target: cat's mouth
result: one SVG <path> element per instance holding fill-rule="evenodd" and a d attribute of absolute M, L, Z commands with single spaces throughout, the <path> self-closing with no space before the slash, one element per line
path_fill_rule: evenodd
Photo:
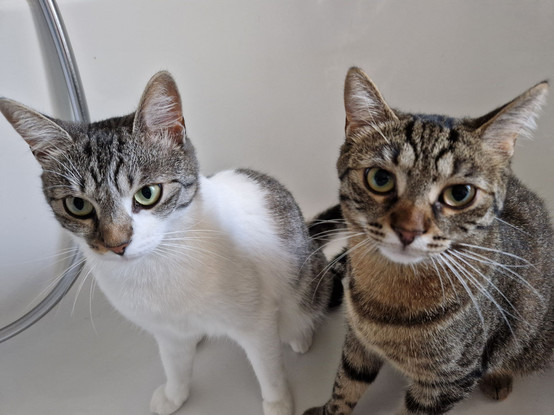
<path fill-rule="evenodd" d="M 391 261 L 396 263 L 405 265 L 414 264 L 418 263 L 428 258 L 429 256 L 427 252 L 417 248 L 410 246 L 397 245 L 389 244 L 384 245 L 379 245 L 379 252 L 384 256 Z"/>

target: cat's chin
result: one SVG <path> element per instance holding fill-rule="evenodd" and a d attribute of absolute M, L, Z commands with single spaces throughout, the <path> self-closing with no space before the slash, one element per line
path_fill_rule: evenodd
<path fill-rule="evenodd" d="M 147 252 L 127 252 L 123 255 L 119 255 L 109 251 L 105 252 L 101 252 L 97 250 L 92 249 L 88 249 L 84 251 L 85 256 L 96 261 L 108 262 L 113 263 L 128 263 L 137 261 L 147 256 Z"/>
<path fill-rule="evenodd" d="M 395 263 L 403 265 L 407 265 L 419 263 L 427 258 L 427 256 L 419 250 L 408 247 L 396 246 L 379 246 L 379 252 L 389 260 Z"/>

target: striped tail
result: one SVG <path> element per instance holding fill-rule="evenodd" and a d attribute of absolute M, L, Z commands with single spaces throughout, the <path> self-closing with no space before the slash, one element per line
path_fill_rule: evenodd
<path fill-rule="evenodd" d="M 325 244 L 331 241 L 338 231 L 347 229 L 343 218 L 340 205 L 336 205 L 319 214 L 307 224 L 310 236 L 316 243 L 319 249 L 323 248 Z M 346 274 L 346 269 L 347 257 L 343 251 L 334 258 L 330 263 L 328 272 L 332 274 L 333 284 L 332 292 L 328 304 L 328 309 L 332 309 L 341 305 L 344 292 L 342 281 Z"/>

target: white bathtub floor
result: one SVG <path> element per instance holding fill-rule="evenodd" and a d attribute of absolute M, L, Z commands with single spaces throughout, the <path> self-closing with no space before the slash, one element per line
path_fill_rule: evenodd
<path fill-rule="evenodd" d="M 75 309 L 72 313 L 76 292 L 75 287 L 53 312 L 32 328 L 0 345 L 0 415 L 79 415 L 84 414 L 107 415 L 147 415 L 151 393 L 164 379 L 155 343 L 151 337 L 135 329 L 114 311 L 97 289 L 94 293 L 93 302 L 89 301 L 89 286 L 88 281 L 76 301 Z M 261 400 L 258 384 L 243 351 L 228 339 L 205 340 L 199 347 L 195 363 L 191 396 L 177 415 L 261 414 Z M 312 349 L 306 355 L 297 355 L 284 345 L 286 368 L 299 415 L 309 407 L 323 402 L 329 397 L 339 357 L 344 329 L 341 310 L 334 312 L 317 333 Z M 478 391 L 452 411 L 452 415 L 519 415 L 524 414 L 545 415 L 554 413 L 554 369 L 546 373 L 515 381 L 514 391 L 506 401 L 499 403 L 489 400 Z M 398 373 L 386 366 L 356 409 L 355 414 L 391 415 L 402 401 L 404 381 Z"/>

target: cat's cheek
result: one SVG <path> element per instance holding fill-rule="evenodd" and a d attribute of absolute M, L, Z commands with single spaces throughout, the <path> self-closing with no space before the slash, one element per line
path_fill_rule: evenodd
<path fill-rule="evenodd" d="M 132 241 L 125 251 L 125 257 L 128 259 L 132 259 L 145 256 L 160 247 L 166 227 L 165 222 L 148 212 L 142 212 L 139 214 L 133 216 L 133 232 Z"/>

